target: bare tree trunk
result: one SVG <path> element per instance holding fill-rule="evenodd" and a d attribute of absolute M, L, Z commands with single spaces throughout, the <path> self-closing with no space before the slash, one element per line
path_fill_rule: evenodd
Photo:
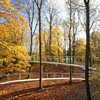
<path fill-rule="evenodd" d="M 72 11 L 71 4 L 71 0 L 70 1 L 70 22 L 69 35 L 69 50 L 70 62 L 69 60 L 70 63 L 71 64 L 71 26 L 72 18 L 71 20 Z M 72 66 L 70 65 L 70 85 L 72 82 Z"/>
<path fill-rule="evenodd" d="M 52 20 L 52 16 L 50 14 L 50 34 L 49 47 L 49 54 L 51 57 L 51 40 L 52 28 L 52 24 L 51 26 Z"/>
<path fill-rule="evenodd" d="M 51 59 L 51 45 L 52 33 L 52 14 L 50 14 L 50 33 L 49 46 L 49 55 Z M 51 70 L 51 65 L 49 63 L 49 73 Z"/>
<path fill-rule="evenodd" d="M 32 42 L 33 38 L 32 33 L 32 27 L 31 30 L 31 39 L 30 50 L 30 57 L 32 54 L 32 50 L 33 40 Z"/>
<path fill-rule="evenodd" d="M 44 31 L 44 38 L 45 50 L 45 58 L 46 56 L 46 47 L 47 49 L 46 44 L 45 33 Z"/>
<path fill-rule="evenodd" d="M 40 64 L 40 75 L 39 88 L 42 89 L 43 88 L 42 83 L 42 79 L 43 71 L 42 62 L 41 64 L 42 60 L 41 49 L 41 12 L 42 4 L 43 0 L 40 1 L 40 5 L 38 1 L 39 0 L 35 1 L 37 0 L 34 0 L 37 6 L 38 10 L 39 24 L 39 50 Z"/>
<path fill-rule="evenodd" d="M 73 59 L 72 63 L 74 64 L 74 61 L 75 57 L 74 59 L 75 55 L 75 36 L 76 34 L 74 28 L 75 28 L 74 24 L 75 26 L 75 14 L 74 12 L 73 19 Z M 74 72 L 74 68 L 72 66 L 72 74 Z"/>
<path fill-rule="evenodd" d="M 66 64 L 66 34 L 65 36 L 66 33 L 64 29 L 64 52 L 63 50 L 64 54 L 63 53 L 64 57 L 64 61 Z"/>
<path fill-rule="evenodd" d="M 59 60 L 58 61 L 60 62 L 60 56 L 59 52 L 60 54 L 59 47 L 59 37 L 57 37 L 58 47 L 58 58 Z M 57 36 L 59 36 L 59 33 L 57 33 Z"/>
<path fill-rule="evenodd" d="M 39 13 L 39 50 L 40 62 L 40 84 L 39 85 L 41 89 L 43 88 L 42 85 L 42 80 L 43 70 L 41 62 L 42 61 L 41 54 L 41 8 L 38 8 L 39 10 L 38 9 Z"/>
<path fill-rule="evenodd" d="M 31 66 L 30 68 L 29 66 L 29 70 L 28 73 L 29 71 L 28 76 L 28 80 L 30 77 Z"/>
<path fill-rule="evenodd" d="M 89 64 L 90 58 L 89 60 L 90 52 L 90 27 L 89 29 L 90 25 L 90 15 L 89 4 L 89 0 L 85 1 L 87 0 L 84 0 L 85 5 L 86 9 L 86 51 L 85 64 L 85 76 L 86 86 L 87 100 L 91 100 L 90 90 L 89 81 Z"/>

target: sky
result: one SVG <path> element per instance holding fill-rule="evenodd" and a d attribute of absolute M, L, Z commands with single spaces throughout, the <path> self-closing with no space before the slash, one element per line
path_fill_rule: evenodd
<path fill-rule="evenodd" d="M 55 1 L 54 6 L 58 8 L 60 10 L 60 14 L 59 14 L 61 19 L 65 19 L 66 20 L 67 19 L 68 21 L 69 16 L 69 12 L 67 7 L 66 6 L 65 0 L 46 0 L 49 2 L 50 5 L 52 1 L 53 3 Z M 85 37 L 85 33 L 84 29 L 80 26 L 79 25 L 79 30 L 83 30 L 84 31 L 79 32 L 78 36 L 81 38 L 85 38 L 86 36 Z M 100 6 L 100 1 L 100 0 L 90 0 L 90 5 L 92 1 L 93 3 L 92 2 L 92 6 L 89 7 L 93 7 L 91 8 L 95 7 L 96 4 L 99 4 Z M 83 23 L 85 21 L 81 15 L 81 19 Z M 82 1 L 83 2 L 85 0 L 79 0 L 80 3 Z M 100 7 L 99 5 L 98 9 L 100 9 Z M 76 1 L 77 4 L 77 0 L 73 0 Z M 97 28 L 99 29 L 99 25 Z M 99 22 L 96 23 L 99 24 Z M 91 32 L 93 31 L 92 29 Z M 75 16 L 77 17 L 77 15 Z M 75 18 L 77 19 L 79 18 Z M 12 1 L 13 0 L 11 0 L 11 1 Z M 83 4 L 84 3 L 82 3 L 82 4 Z M 55 6 L 55 4 L 56 4 L 56 5 Z M 78 20 L 76 20 L 76 21 L 77 21 Z"/>
<path fill-rule="evenodd" d="M 60 17 L 62 19 L 68 20 L 69 17 L 69 12 L 68 9 L 65 3 L 65 0 L 55 0 L 55 3 L 56 5 L 53 5 L 60 10 Z M 79 26 L 78 30 L 81 30 L 81 31 L 78 31 L 78 34 L 77 37 L 79 37 L 79 38 L 86 38 L 86 35 L 85 35 L 86 34 L 84 28 L 81 27 L 81 25 Z M 91 8 L 95 7 L 97 4 L 100 5 L 100 0 L 90 0 L 90 4 L 91 4 L 90 6 Z M 80 17 L 82 22 L 85 22 L 85 20 L 83 19 L 83 16 L 85 16 L 85 15 L 80 15 Z M 96 22 L 96 30 L 98 28 L 99 29 L 99 25 L 100 25 L 99 22 Z M 97 13 L 98 12 L 98 9 L 100 10 L 100 6 L 98 7 L 98 9 L 96 9 L 97 11 L 96 14 L 99 14 Z M 54 0 L 48 0 L 50 2 L 51 5 L 51 2 L 54 2 Z M 76 14 L 76 19 L 77 19 L 76 21 L 78 20 L 77 14 Z M 94 31 L 94 29 L 91 30 L 91 34 Z M 84 0 L 80 0 L 79 3 L 80 1 L 84 1 Z M 74 1 L 77 1 L 77 0 L 74 0 Z M 94 2 L 91 4 L 91 2 Z M 94 18 L 94 20 L 97 20 Z M 11 1 L 13 1 L 11 0 Z M 77 3 L 77 2 L 76 3 Z M 83 4 L 83 3 L 82 3 Z M 92 6 L 91 6 L 92 5 Z M 83 30 L 83 31 L 82 31 Z"/>
<path fill-rule="evenodd" d="M 66 16 L 69 16 L 69 12 L 66 11 L 66 9 L 65 9 L 65 0 L 56 0 L 57 5 L 58 9 L 61 9 L 61 18 L 63 18 L 66 19 Z M 90 0 L 90 9 L 96 8 L 96 6 L 97 4 L 100 5 L 100 0 Z M 80 38 L 86 38 L 85 31 L 84 29 L 83 30 L 81 26 L 79 26 L 80 29 L 82 29 L 83 31 L 79 32 L 79 35 L 78 35 Z M 97 15 L 98 16 L 100 12 L 99 11 L 100 11 L 100 6 L 98 6 L 98 8 L 96 9 L 97 11 L 96 11 L 95 15 Z M 95 30 L 99 29 L 100 22 L 99 21 L 95 23 L 98 24 L 96 25 L 96 29 Z M 81 20 L 82 20 L 82 22 L 84 22 L 84 20 L 83 17 L 81 16 Z M 91 31 L 90 32 L 92 33 L 94 31 L 94 29 L 91 29 Z M 84 4 L 84 2 L 83 2 L 84 0 L 79 0 L 82 1 L 82 4 Z M 91 20 L 91 24 L 93 19 Z M 94 20 L 96 20 L 95 18 Z M 95 27 L 95 24 L 94 24 Z M 75 1 L 75 0 L 74 0 Z M 77 1 L 77 0 L 76 0 Z M 76 3 L 77 3 L 77 2 Z M 98 12 L 99 12 L 99 13 Z M 77 16 L 76 16 L 77 17 Z"/>

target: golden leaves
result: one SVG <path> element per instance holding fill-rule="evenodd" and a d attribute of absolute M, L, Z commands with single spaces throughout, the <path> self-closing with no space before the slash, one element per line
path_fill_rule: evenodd
<path fill-rule="evenodd" d="M 22 42 L 21 39 L 22 41 L 23 32 L 28 32 L 29 28 L 28 27 L 27 22 L 23 16 L 18 12 L 14 10 L 14 6 L 11 6 L 10 1 L 8 0 L 3 0 L 1 1 L 0 2 L 1 4 L 2 2 L 1 6 L 2 8 L 0 12 L 0 17 L 1 17 L 6 21 L 2 24 L 0 24 L 0 38 L 7 42 L 19 44 L 23 43 Z"/>
<path fill-rule="evenodd" d="M 58 56 L 58 52 L 59 50 L 59 55 L 62 55 L 63 54 L 63 50 L 62 47 L 63 41 L 61 40 L 63 37 L 63 33 L 59 27 L 53 27 L 52 30 L 52 34 L 51 47 L 51 51 L 52 55 L 57 56 Z M 42 47 L 41 45 L 42 49 L 42 55 L 44 58 L 45 54 L 45 50 L 47 55 L 48 53 L 49 55 L 49 39 L 50 33 L 48 28 L 46 31 L 45 29 L 45 32 L 41 34 L 42 44 L 41 43 Z M 37 33 L 37 35 L 34 39 L 34 43 L 37 44 L 39 43 L 39 36 Z M 39 48 L 36 48 L 36 50 L 37 52 Z M 47 50 L 48 48 L 48 52 Z"/>
<path fill-rule="evenodd" d="M 0 74 L 4 74 L 4 73 L 9 71 L 12 72 L 15 70 L 17 71 L 21 71 L 18 69 L 21 69 L 23 66 L 23 72 L 27 71 L 26 70 L 26 67 L 29 66 L 30 66 L 27 61 L 27 60 L 31 59 L 30 58 L 26 50 L 22 45 L 26 38 L 22 38 L 24 37 L 23 34 L 24 32 L 28 32 L 28 28 L 27 21 L 25 19 L 19 12 L 15 11 L 14 7 L 10 5 L 10 4 L 9 0 L 4 0 L 1 2 L 0 0 L 0 5 L 3 7 L 2 8 L 0 12 L 0 17 L 1 17 L 6 21 L 1 24 L 0 25 L 0 40 L 1 38 L 0 43 L 0 56 L 1 54 L 0 59 L 3 61 L 0 61 L 0 66 L 5 66 L 1 68 Z M 22 61 L 22 63 L 19 63 L 19 61 Z M 14 69 L 15 68 L 17 69 Z M 2 5 L 1 4 L 2 3 Z"/>
<path fill-rule="evenodd" d="M 11 73 L 14 69 L 14 67 L 16 71 L 20 71 L 19 68 L 20 70 L 23 66 L 23 71 L 26 71 L 26 67 L 31 65 L 28 63 L 28 60 L 30 60 L 30 57 L 26 51 L 27 50 L 23 47 L 25 46 L 19 46 L 16 45 L 12 46 L 8 46 L 9 50 L 4 48 L 1 48 L 0 51 L 1 58 L 0 59 L 1 59 L 0 62 L 0 67 L 3 63 L 4 61 L 4 67 L 7 66 L 7 70 L 3 69 L 5 71 L 1 71 L 5 73 L 7 71 L 11 71 Z M 7 44 L 8 43 L 5 43 L 5 47 Z M 5 42 L 0 42 L 2 44 Z"/>

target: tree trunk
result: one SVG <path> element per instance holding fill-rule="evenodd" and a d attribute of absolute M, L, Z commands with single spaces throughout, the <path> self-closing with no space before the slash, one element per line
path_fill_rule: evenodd
<path fill-rule="evenodd" d="M 90 25 L 90 21 L 89 14 L 90 16 L 89 11 L 89 0 L 88 1 L 84 0 L 84 1 L 86 8 L 86 51 L 85 64 L 85 76 L 86 86 L 87 100 L 91 100 L 90 90 L 89 81 L 89 64 L 90 58 L 89 60 L 90 52 L 90 27 L 89 29 Z"/>
<path fill-rule="evenodd" d="M 63 51 L 64 55 L 63 53 L 64 57 L 64 61 L 66 64 L 66 34 L 65 36 L 66 33 L 64 29 L 64 50 Z"/>
<path fill-rule="evenodd" d="M 50 34 L 49 47 L 49 54 L 51 60 L 51 41 L 52 37 L 51 39 L 52 35 L 52 13 L 50 16 Z M 51 65 L 49 63 L 49 73 L 51 70 Z"/>
<path fill-rule="evenodd" d="M 43 70 L 41 60 L 42 62 L 41 51 L 41 8 L 38 8 L 39 10 L 38 9 L 39 13 L 38 11 L 39 15 L 39 50 L 40 62 L 40 85 L 39 83 L 40 89 L 44 88 L 42 86 L 42 80 Z"/>
<path fill-rule="evenodd" d="M 29 80 L 30 77 L 31 67 L 29 67 L 28 78 Z"/>
<path fill-rule="evenodd" d="M 71 64 L 71 21 L 72 23 L 71 17 L 72 11 L 71 4 L 71 0 L 70 1 L 70 22 L 69 35 L 69 50 L 70 62 L 69 60 L 70 63 Z M 70 65 L 70 85 L 72 82 L 72 66 Z"/>
<path fill-rule="evenodd" d="M 75 28 L 74 24 L 75 26 L 75 14 L 74 12 L 73 19 L 73 59 L 72 63 L 74 64 L 75 51 L 75 36 L 76 34 L 74 28 Z M 74 67 L 72 67 L 72 74 L 74 71 Z"/>
<path fill-rule="evenodd" d="M 30 50 L 30 56 L 32 56 L 32 50 L 33 40 L 32 42 L 33 38 L 32 33 L 32 27 L 31 30 L 31 39 Z"/>
<path fill-rule="evenodd" d="M 59 60 L 58 61 L 60 62 L 60 56 L 59 45 L 59 37 L 57 37 L 58 47 L 58 58 Z M 59 36 L 59 33 L 57 33 L 57 36 Z"/>
<path fill-rule="evenodd" d="M 52 28 L 52 15 L 50 15 L 50 34 L 49 47 L 49 54 L 51 57 L 51 40 Z"/>

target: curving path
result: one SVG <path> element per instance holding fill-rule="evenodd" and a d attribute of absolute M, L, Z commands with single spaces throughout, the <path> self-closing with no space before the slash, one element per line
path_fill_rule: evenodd
<path fill-rule="evenodd" d="M 69 64 L 65 63 L 53 62 L 43 61 L 40 63 L 44 64 L 55 64 L 67 66 L 79 67 L 85 70 L 85 66 L 83 65 L 73 64 Z M 29 63 L 39 63 L 41 62 L 39 61 L 29 61 Z M 89 67 L 89 69 L 94 70 L 96 70 L 96 68 Z"/>
<path fill-rule="evenodd" d="M 18 80 L 9 81 L 0 83 L 0 85 L 3 85 L 13 83 L 24 82 L 35 81 L 39 81 L 39 78 L 35 78 L 37 79 L 30 79 Z M 70 80 L 70 78 L 44 78 L 41 80 Z M 72 78 L 72 80 L 86 80 L 83 78 Z"/>
<path fill-rule="evenodd" d="M 65 63 L 53 62 L 42 61 L 42 64 L 56 64 L 68 66 L 78 67 L 83 69 L 84 70 L 85 70 L 85 66 L 84 65 L 70 64 Z M 40 78 L 36 78 L 34 79 L 30 79 L 16 80 L 11 81 L 1 82 L 0 85 L 1 85 L 13 83 L 24 82 L 34 81 L 38 81 L 39 79 Z M 42 80 L 70 80 L 70 78 L 42 78 Z M 85 80 L 85 78 L 72 78 L 72 80 Z M 31 63 L 40 63 L 40 61 L 28 61 Z M 89 67 L 89 69 L 94 70 L 96 70 L 96 68 Z"/>

